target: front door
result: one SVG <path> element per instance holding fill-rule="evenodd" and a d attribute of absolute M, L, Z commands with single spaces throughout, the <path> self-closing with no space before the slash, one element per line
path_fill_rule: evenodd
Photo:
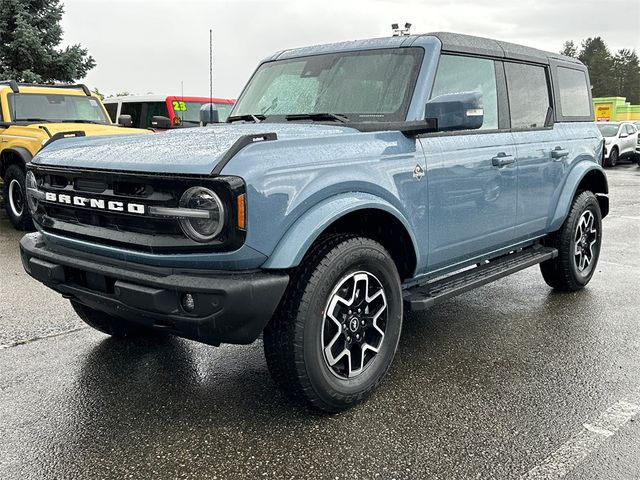
<path fill-rule="evenodd" d="M 499 103 L 496 70 L 500 65 L 490 59 L 452 55 L 442 55 L 434 83 L 431 98 L 451 93 L 466 92 L 481 92 L 483 100 L 484 119 L 481 129 L 458 132 L 445 132 L 427 135 L 420 139 L 426 153 L 438 149 L 441 153 L 439 157 L 428 159 L 426 176 L 428 184 L 429 258 L 429 273 L 459 264 L 511 244 L 515 222 L 517 186 L 516 152 L 511 132 L 499 130 L 498 107 Z"/>

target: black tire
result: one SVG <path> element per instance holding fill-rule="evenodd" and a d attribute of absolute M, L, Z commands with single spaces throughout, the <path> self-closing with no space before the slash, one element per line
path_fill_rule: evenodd
<path fill-rule="evenodd" d="M 568 216 L 560 229 L 547 237 L 544 242 L 547 246 L 558 248 L 558 255 L 555 259 L 544 262 L 539 265 L 544 279 L 548 285 L 557 290 L 564 291 L 576 291 L 587 285 L 595 272 L 600 252 L 602 236 L 602 218 L 599 204 L 595 195 L 589 191 L 583 191 L 575 197 Z M 588 224 L 590 216 L 593 216 L 592 225 L 595 232 L 586 234 L 586 238 L 579 234 L 579 227 L 583 233 L 589 230 Z M 590 253 L 591 257 L 587 264 L 586 259 Z M 580 245 L 576 244 L 580 239 Z M 589 245 L 595 240 L 592 246 Z"/>
<path fill-rule="evenodd" d="M 10 220 L 16 229 L 21 230 L 33 230 L 34 227 L 26 199 L 25 172 L 23 167 L 12 163 L 7 169 L 4 176 L 4 189 L 3 194 L 5 202 L 5 209 Z"/>
<path fill-rule="evenodd" d="M 75 301 L 71 300 L 71 305 L 80 318 L 89 326 L 101 332 L 111 336 L 120 338 L 125 337 L 135 337 L 145 335 L 150 335 L 155 333 L 154 331 L 131 323 L 125 320 L 91 308 Z"/>
<path fill-rule="evenodd" d="M 609 167 L 615 167 L 619 159 L 619 152 L 617 147 L 613 147 L 609 155 L 608 161 L 607 163 Z"/>
<path fill-rule="evenodd" d="M 324 238 L 314 246 L 292 276 L 291 282 L 279 307 L 264 332 L 264 349 L 268 367 L 276 383 L 291 397 L 311 407 L 328 412 L 338 412 L 366 399 L 378 385 L 391 365 L 398 344 L 402 323 L 402 297 L 399 277 L 396 266 L 388 252 L 378 243 L 370 239 L 349 235 L 332 235 Z M 352 291 L 351 306 L 335 301 L 333 315 L 342 321 L 343 325 L 329 319 L 327 308 L 337 296 L 349 296 L 348 291 Z M 331 367 L 325 347 L 338 346 L 337 354 L 331 353 L 333 360 L 350 347 L 350 353 Z M 361 285 L 368 285 L 369 299 L 360 299 Z M 379 350 L 374 354 L 367 346 L 370 340 Z M 370 317 L 369 308 L 381 314 Z M 361 314 L 356 312 L 357 308 L 365 306 Z M 352 369 L 351 354 L 355 360 L 352 364 L 359 368 Z M 376 306 L 370 306 L 376 302 L 383 302 Z M 343 316 L 338 312 L 345 309 Z M 344 285 L 344 291 L 337 289 Z M 352 309 L 353 315 L 346 313 Z M 347 379 L 349 373 L 355 374 Z M 382 290 L 383 296 L 376 291 Z"/>

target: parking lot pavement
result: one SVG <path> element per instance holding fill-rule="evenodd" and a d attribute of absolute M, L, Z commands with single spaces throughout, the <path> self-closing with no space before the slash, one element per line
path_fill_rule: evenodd
<path fill-rule="evenodd" d="M 247 346 L 212 347 L 177 339 L 117 341 L 82 327 L 65 301 L 23 275 L 16 244 L 20 235 L 9 229 L 6 220 L 0 220 L 0 345 L 0 429 L 0 479 L 172 478 L 499 478 L 555 478 L 552 474 L 567 473 L 567 479 L 640 479 L 640 254 L 640 168 L 628 164 L 608 170 L 612 209 L 604 224 L 604 247 L 596 276 L 586 290 L 570 294 L 552 293 L 535 267 L 461 296 L 423 314 L 407 316 L 396 360 L 383 386 L 368 402 L 340 415 L 315 415 L 286 401 L 269 378 L 260 342 Z"/>

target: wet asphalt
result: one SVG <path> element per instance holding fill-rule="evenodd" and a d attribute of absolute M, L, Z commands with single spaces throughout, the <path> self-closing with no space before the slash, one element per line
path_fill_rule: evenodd
<path fill-rule="evenodd" d="M 211 347 L 184 340 L 160 337 L 141 341 L 117 341 L 85 327 L 64 299 L 24 275 L 18 253 L 19 234 L 11 229 L 5 216 L 0 216 L 0 479 L 99 479 L 372 478 L 512 479 L 527 473 L 583 429 L 583 425 L 640 388 L 640 167 L 628 164 L 608 170 L 612 213 L 604 221 L 603 248 L 596 276 L 584 291 L 559 295 L 548 288 L 535 267 L 463 295 L 420 315 L 407 315 L 398 352 L 387 379 L 369 401 L 343 414 L 318 415 L 289 402 L 276 388 L 267 371 L 260 340 L 251 346 Z M 605 439 L 566 475 L 570 479 L 640 479 L 640 418 L 638 414 Z"/>

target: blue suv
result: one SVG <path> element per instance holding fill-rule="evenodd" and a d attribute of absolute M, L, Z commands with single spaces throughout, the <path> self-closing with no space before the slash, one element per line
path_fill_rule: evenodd
<path fill-rule="evenodd" d="M 49 145 L 32 160 L 27 177 L 28 201 L 38 232 L 24 236 L 20 244 L 25 271 L 70 300 L 76 312 L 88 325 L 113 336 L 145 335 L 158 330 L 214 345 L 252 343 L 262 334 L 268 367 L 277 383 L 293 397 L 324 411 L 340 411 L 366 398 L 384 377 L 397 350 L 404 310 L 422 310 L 462 292 L 539 263 L 544 280 L 555 290 L 574 291 L 587 285 L 595 271 L 601 245 L 601 219 L 608 214 L 608 184 L 602 167 L 603 139 L 594 122 L 587 69 L 575 59 L 503 42 L 448 33 L 365 40 L 282 51 L 261 62 L 225 123 L 149 136 L 68 139 Z M 202 120 L 215 121 L 215 111 L 204 109 Z"/>

